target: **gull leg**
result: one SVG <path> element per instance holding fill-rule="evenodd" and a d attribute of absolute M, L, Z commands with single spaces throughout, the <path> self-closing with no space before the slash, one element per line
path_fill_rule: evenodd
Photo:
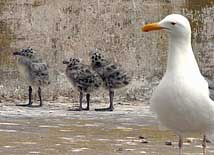
<path fill-rule="evenodd" d="M 202 143 L 203 151 L 203 155 L 206 155 L 206 145 L 207 147 L 206 138 L 206 134 L 205 136 L 204 134 Z"/>
<path fill-rule="evenodd" d="M 42 101 L 41 92 L 41 88 L 39 86 L 38 91 L 38 93 L 40 104 L 39 106 L 41 107 L 42 105 Z"/>
<path fill-rule="evenodd" d="M 114 95 L 114 90 L 110 89 L 109 90 L 109 94 L 110 102 L 110 106 L 108 108 L 98 109 L 94 109 L 97 111 L 113 111 L 114 109 L 113 101 Z"/>
<path fill-rule="evenodd" d="M 179 140 L 178 144 L 179 150 L 179 155 L 182 155 L 182 151 L 183 143 L 183 137 L 181 136 L 179 136 Z"/>
<path fill-rule="evenodd" d="M 86 94 L 87 106 L 85 109 L 82 110 L 90 110 L 90 94 Z"/>

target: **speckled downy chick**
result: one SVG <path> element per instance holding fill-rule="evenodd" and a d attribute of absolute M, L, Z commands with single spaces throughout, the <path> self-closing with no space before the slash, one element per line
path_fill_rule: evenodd
<path fill-rule="evenodd" d="M 18 105 L 21 106 L 32 106 L 32 86 L 37 87 L 38 87 L 38 95 L 40 103 L 39 106 L 42 106 L 42 102 L 41 87 L 45 86 L 49 84 L 50 84 L 48 68 L 47 64 L 42 61 L 42 60 L 36 52 L 36 51 L 31 48 L 26 48 L 12 54 L 15 55 L 18 59 L 18 64 L 17 62 L 18 69 L 22 78 L 29 84 L 29 100 L 28 104 L 24 105 Z"/>
<path fill-rule="evenodd" d="M 90 52 L 91 62 L 92 68 L 99 74 L 104 82 L 105 88 L 109 90 L 110 105 L 108 108 L 100 109 L 96 109 L 94 110 L 101 111 L 113 111 L 114 109 L 113 101 L 114 95 L 114 90 L 120 88 L 121 88 L 129 84 L 131 80 L 131 78 L 125 70 L 118 64 L 112 62 L 104 57 L 104 56 L 102 53 L 104 52 L 99 49 L 94 49 Z"/>
<path fill-rule="evenodd" d="M 214 81 L 209 79 L 205 77 L 205 79 L 208 83 L 209 90 L 209 94 L 210 98 L 214 101 Z"/>
<path fill-rule="evenodd" d="M 102 84 L 102 80 L 98 74 L 89 67 L 91 66 L 86 65 L 81 63 L 79 59 L 73 58 L 72 58 L 68 61 L 63 61 L 63 64 L 67 64 L 66 73 L 66 75 L 69 80 L 74 87 L 75 88 L 78 90 L 80 94 L 79 99 L 80 105 L 78 110 L 89 110 L 90 108 L 90 93 L 98 89 Z M 87 107 L 84 109 L 82 105 L 83 95 L 85 93 L 86 93 Z"/>

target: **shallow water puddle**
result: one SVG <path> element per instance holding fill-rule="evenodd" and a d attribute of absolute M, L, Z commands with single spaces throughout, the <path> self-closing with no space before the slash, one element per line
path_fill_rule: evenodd
<path fill-rule="evenodd" d="M 67 107 L 61 107 L 61 109 L 57 109 L 51 104 L 38 109 L 27 108 L 12 106 L 4 106 L 1 108 L 0 125 L 0 154 L 5 155 L 29 155 L 33 154 L 42 155 L 69 155 L 73 154 L 84 155 L 115 155 L 119 154 L 128 155 L 137 155 L 141 154 L 156 155 L 172 155 L 177 154 L 177 138 L 173 133 L 168 131 L 163 132 L 158 130 L 157 123 L 153 114 L 148 110 L 149 106 L 121 106 L 116 108 L 114 112 L 96 112 L 92 110 L 88 112 L 78 112 L 66 111 Z M 194 135 L 191 137 L 197 137 L 185 140 L 184 151 L 187 154 L 198 154 L 202 152 L 200 135 Z M 208 144 L 208 155 L 213 154 L 214 149 L 213 145 Z M 22 116 L 15 112 L 20 110 L 22 111 Z M 169 142 L 170 145 L 165 145 L 165 142 Z"/>
<path fill-rule="evenodd" d="M 1 125 L 0 134 L 1 135 L 0 142 L 0 153 L 5 155 L 18 154 L 29 154 L 56 155 L 61 154 L 66 155 L 75 154 L 94 155 L 102 154 L 107 155 L 118 154 L 131 155 L 135 154 L 174 155 L 177 151 L 177 138 L 172 132 L 160 132 L 154 125 L 148 126 L 134 125 L 136 124 L 125 125 L 121 123 L 109 121 L 101 122 L 104 120 L 82 120 L 78 119 L 56 118 L 50 119 L 52 118 L 40 119 L 32 118 L 27 121 L 22 118 L 14 120 L 0 120 L 0 127 Z M 200 139 L 195 139 L 192 143 L 185 142 L 185 150 L 186 154 L 198 154 L 201 152 Z M 208 155 L 213 153 L 214 150 L 213 146 L 209 144 L 208 150 Z M 172 140 L 172 146 L 167 146 L 163 143 L 168 140 Z"/>

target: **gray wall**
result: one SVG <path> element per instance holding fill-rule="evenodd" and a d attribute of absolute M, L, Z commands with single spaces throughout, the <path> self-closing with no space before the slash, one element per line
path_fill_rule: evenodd
<path fill-rule="evenodd" d="M 65 66 L 62 65 L 62 60 L 71 56 L 82 58 L 83 62 L 89 63 L 88 51 L 94 47 L 102 48 L 106 50 L 106 55 L 114 61 L 118 62 L 128 71 L 133 75 L 133 81 L 131 85 L 121 90 L 117 91 L 117 96 L 126 99 L 136 99 L 145 101 L 150 98 L 151 91 L 156 85 L 165 71 L 167 54 L 167 37 L 164 32 L 146 33 L 141 33 L 140 28 L 144 23 L 158 21 L 170 13 L 179 13 L 185 15 L 190 19 L 192 27 L 193 35 L 192 45 L 200 67 L 203 74 L 213 78 L 214 76 L 214 28 L 213 24 L 214 16 L 214 5 L 213 0 L 194 1 L 182 0 L 89 0 L 6 0 L 1 0 L 0 5 L 0 95 L 0 99 L 13 99 L 15 98 L 22 99 L 27 96 L 27 87 L 18 75 L 15 60 L 11 54 L 14 51 L 21 48 L 30 47 L 35 48 L 43 57 L 50 67 L 52 85 L 44 90 L 46 98 L 52 100 L 56 99 L 60 96 L 70 96 L 77 100 L 77 93 L 72 91 L 71 87 L 64 75 Z M 107 92 L 103 90 L 104 94 L 99 92 L 99 96 L 106 98 Z"/>

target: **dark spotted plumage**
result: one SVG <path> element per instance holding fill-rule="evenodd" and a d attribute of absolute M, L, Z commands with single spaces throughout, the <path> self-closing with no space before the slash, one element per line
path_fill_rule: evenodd
<path fill-rule="evenodd" d="M 74 87 L 75 88 L 80 92 L 80 109 L 78 110 L 82 110 L 82 97 L 83 93 L 85 93 L 87 94 L 86 99 L 87 97 L 87 106 L 86 110 L 89 110 L 89 101 L 90 93 L 93 91 L 97 90 L 102 84 L 102 80 L 98 74 L 90 68 L 90 66 L 83 64 L 78 60 L 80 59 L 72 58 L 68 61 L 63 61 L 64 64 L 67 64 L 66 73 L 66 75 Z"/>
<path fill-rule="evenodd" d="M 27 49 L 23 49 L 17 52 L 14 52 L 13 54 L 18 57 L 18 68 L 20 73 L 22 77 L 29 85 L 29 103 L 26 105 L 23 106 L 32 106 L 32 100 L 31 102 L 32 94 L 32 87 L 30 86 L 34 86 L 38 87 L 38 91 L 40 102 L 40 106 L 42 106 L 41 91 L 41 87 L 49 84 L 50 83 L 49 79 L 49 75 L 48 68 L 47 64 L 42 61 L 42 60 L 36 52 L 36 51 L 31 48 L 25 48 Z"/>
<path fill-rule="evenodd" d="M 131 80 L 131 79 L 127 72 L 118 64 L 112 62 L 106 59 L 102 53 L 102 51 L 98 49 L 93 49 L 90 54 L 91 60 L 91 65 L 94 70 L 100 75 L 104 83 L 106 88 L 109 89 L 110 95 L 110 107 L 106 109 L 100 109 L 103 110 L 113 110 L 113 101 L 114 89 L 121 88 L 129 84 Z"/>
<path fill-rule="evenodd" d="M 205 78 L 208 83 L 209 93 L 210 93 L 210 97 L 214 102 L 214 81 L 211 80 L 207 78 Z"/>

